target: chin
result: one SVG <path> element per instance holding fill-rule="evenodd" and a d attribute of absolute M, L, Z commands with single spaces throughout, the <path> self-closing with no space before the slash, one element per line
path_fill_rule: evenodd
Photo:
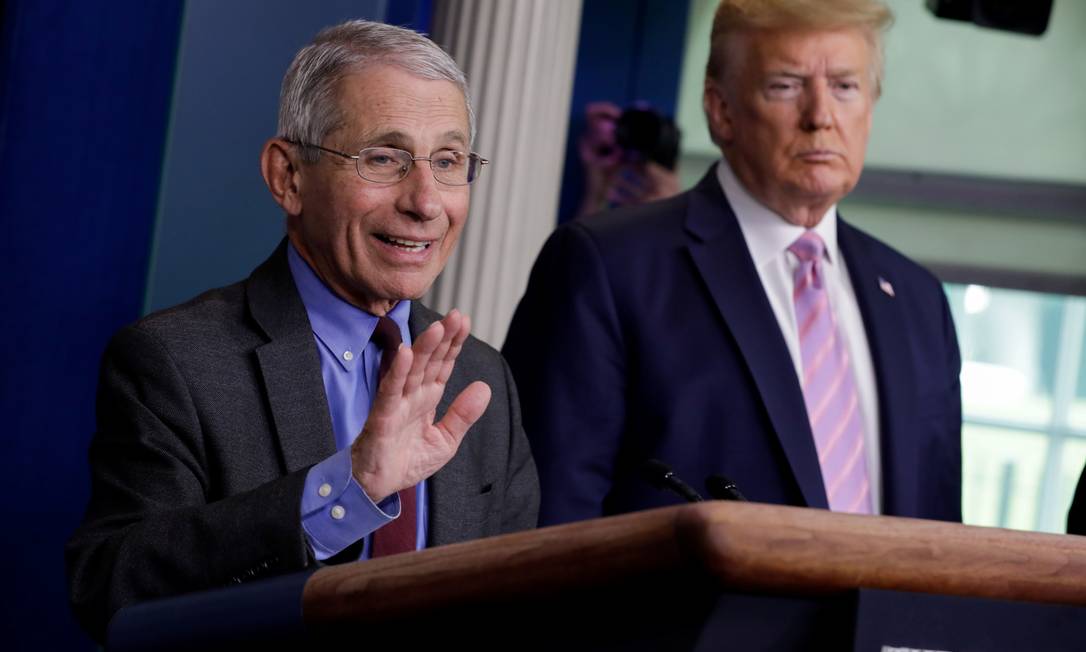
<path fill-rule="evenodd" d="M 418 300 L 424 295 L 431 286 L 434 279 L 432 278 L 425 282 L 416 279 L 390 284 L 386 289 L 385 296 L 391 297 L 391 301 L 408 300 Z"/>
<path fill-rule="evenodd" d="M 850 191 L 855 183 L 837 176 L 830 178 L 806 178 L 796 185 L 801 193 L 813 199 L 827 200 L 831 203 L 836 203 Z"/>

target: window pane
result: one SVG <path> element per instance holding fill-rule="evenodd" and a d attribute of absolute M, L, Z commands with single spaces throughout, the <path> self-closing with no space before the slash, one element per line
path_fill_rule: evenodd
<path fill-rule="evenodd" d="M 947 285 L 947 292 L 957 329 L 962 353 L 962 397 L 965 416 L 988 421 L 996 420 L 1047 427 L 1052 418 L 1054 373 L 1057 357 L 1063 297 L 1059 296 L 973 285 Z"/>
<path fill-rule="evenodd" d="M 1019 529 L 1032 529 L 1036 527 L 1038 514 L 1037 510 L 1048 438 L 1044 434 L 1009 429 L 980 426 L 966 423 L 963 427 L 962 437 L 963 453 L 963 519 L 966 524 L 1005 527 Z"/>

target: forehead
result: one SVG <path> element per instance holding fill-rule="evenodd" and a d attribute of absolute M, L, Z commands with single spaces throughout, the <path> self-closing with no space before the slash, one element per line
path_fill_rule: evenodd
<path fill-rule="evenodd" d="M 735 39 L 739 57 L 747 65 L 743 67 L 752 72 L 776 72 L 822 73 L 861 72 L 866 71 L 872 63 L 872 46 L 866 34 L 858 28 L 821 31 L 797 31 L 785 30 L 752 32 L 741 34 Z"/>
<path fill-rule="evenodd" d="M 347 74 L 338 85 L 338 101 L 342 123 L 338 131 L 351 138 L 363 138 L 374 137 L 384 133 L 395 133 L 403 137 L 428 143 L 434 139 L 456 135 L 467 144 L 469 127 L 465 99 L 459 88 L 451 81 L 424 79 L 396 66 L 386 65 L 375 65 Z"/>

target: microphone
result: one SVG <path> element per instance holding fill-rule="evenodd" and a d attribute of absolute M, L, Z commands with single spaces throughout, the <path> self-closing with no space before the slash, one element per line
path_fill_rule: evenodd
<path fill-rule="evenodd" d="M 671 491 L 679 495 L 688 502 L 700 502 L 704 500 L 700 494 L 692 487 L 676 476 L 672 469 L 661 461 L 654 459 L 647 459 L 642 467 L 642 475 L 647 482 L 658 489 Z"/>
<path fill-rule="evenodd" d="M 738 489 L 733 481 L 721 474 L 713 474 L 706 479 L 705 483 L 709 493 L 714 499 L 722 500 L 743 501 L 748 501 Z"/>

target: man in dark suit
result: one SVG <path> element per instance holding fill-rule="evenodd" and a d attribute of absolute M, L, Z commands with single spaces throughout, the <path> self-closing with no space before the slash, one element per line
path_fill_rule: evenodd
<path fill-rule="evenodd" d="M 542 491 L 541 524 L 564 522 L 662 505 L 677 500 L 652 488 L 641 476 L 646 460 L 656 458 L 672 466 L 677 475 L 699 486 L 711 474 L 725 474 L 752 501 L 960 521 L 960 358 L 950 312 L 939 282 L 930 273 L 838 217 L 835 204 L 854 187 L 862 168 L 872 112 L 881 84 L 881 33 L 891 20 L 889 9 L 871 0 L 725 2 L 716 11 L 703 103 L 711 134 L 724 155 L 693 190 L 664 201 L 632 207 L 565 225 L 543 247 L 503 348 L 522 394 L 526 428 L 540 472 Z"/>
<path fill-rule="evenodd" d="M 245 282 L 205 293 L 185 304 L 147 317 L 117 333 L 105 354 L 100 382 L 97 431 L 91 447 L 92 493 L 85 520 L 67 546 L 71 599 L 80 621 L 99 639 L 116 609 L 145 599 L 237 583 L 326 563 L 372 557 L 528 528 L 537 521 L 539 490 L 510 373 L 498 352 L 469 336 L 469 319 L 454 310 L 443 318 L 418 303 L 451 254 L 468 213 L 469 187 L 486 161 L 469 151 L 474 129 L 464 76 L 449 56 L 418 33 L 359 20 L 325 30 L 297 55 L 283 82 L 278 137 L 269 140 L 261 154 L 262 172 L 272 194 L 287 215 L 287 239 Z"/>
<path fill-rule="evenodd" d="M 1068 514 L 1066 530 L 1068 534 L 1086 535 L 1086 469 L 1085 467 L 1077 483 L 1076 488 Z"/>

